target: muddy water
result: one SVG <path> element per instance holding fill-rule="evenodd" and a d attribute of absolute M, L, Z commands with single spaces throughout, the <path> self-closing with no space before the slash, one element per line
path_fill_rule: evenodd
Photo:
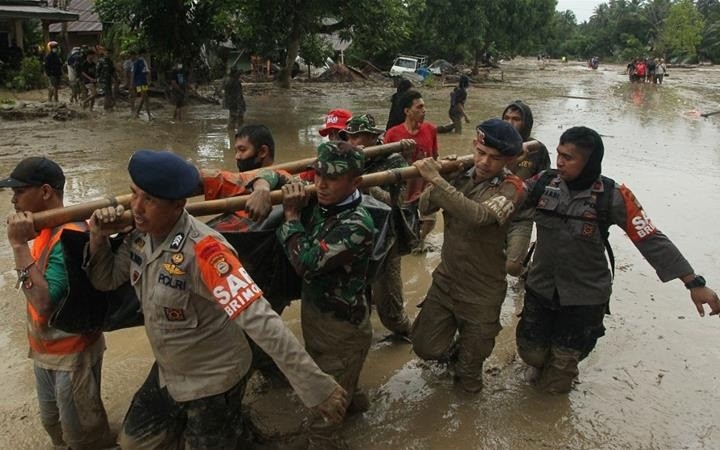
<path fill-rule="evenodd" d="M 349 421 L 344 436 L 353 448 L 464 449 L 497 448 L 720 448 L 720 392 L 720 319 L 698 317 L 683 286 L 677 281 L 663 285 L 619 228 L 610 231 L 617 264 L 611 315 L 606 318 L 607 334 L 581 367 L 580 384 L 567 396 L 549 397 L 538 393 L 524 381 L 523 367 L 514 354 L 513 327 L 521 302 L 513 279 L 501 317 L 505 326 L 486 368 L 484 392 L 474 397 L 457 391 L 445 369 L 415 359 L 408 345 L 380 341 L 387 332 L 375 321 L 376 338 L 361 379 L 374 401 L 370 411 Z M 489 82 L 469 89 L 468 114 L 474 123 L 499 114 L 510 101 L 523 98 L 535 112 L 534 135 L 551 149 L 551 155 L 564 128 L 583 124 L 599 130 L 605 141 L 604 173 L 632 188 L 657 226 L 670 236 L 697 270 L 717 287 L 720 272 L 720 173 L 719 116 L 703 120 L 697 113 L 720 109 L 720 68 L 673 69 L 664 86 L 628 86 L 622 67 L 603 65 L 594 72 L 577 63 L 551 63 L 542 70 L 532 60 L 505 65 L 504 82 Z M 233 168 L 222 110 L 206 105 L 191 107 L 186 124 L 169 123 L 170 107 L 158 108 L 156 121 L 128 120 L 124 111 L 73 122 L 0 122 L 0 174 L 7 174 L 21 157 L 46 153 L 66 168 L 68 204 L 127 190 L 126 162 L 136 148 L 169 148 L 204 166 Z M 248 122 L 263 122 L 274 131 L 280 162 L 312 155 L 323 113 L 334 106 L 373 114 L 384 123 L 393 88 L 388 85 L 304 85 L 283 94 L 266 85 L 248 86 Z M 5 320 L 0 332 L 3 363 L 0 367 L 0 448 L 36 449 L 49 446 L 38 420 L 30 362 L 26 358 L 23 299 L 13 289 L 15 277 L 11 253 L 3 238 L 0 243 L 0 312 Z M 140 385 L 152 360 L 142 329 L 109 333 L 104 368 L 103 392 L 111 422 L 117 427 L 135 389 Z M 296 433 L 303 411 L 288 392 L 268 392 L 258 384 L 246 398 L 267 427 L 282 433 Z M 438 262 L 438 252 L 404 257 L 403 270 L 408 312 L 412 317 L 429 284 L 429 274 Z M 450 86 L 423 90 L 431 122 L 446 123 Z M 441 154 L 469 154 L 471 134 L 467 129 L 463 135 L 440 135 Z M 0 217 L 11 213 L 9 192 L 0 192 Z M 297 305 L 285 317 L 292 329 L 298 332 Z M 439 227 L 429 240 L 439 246 L 443 240 Z"/>

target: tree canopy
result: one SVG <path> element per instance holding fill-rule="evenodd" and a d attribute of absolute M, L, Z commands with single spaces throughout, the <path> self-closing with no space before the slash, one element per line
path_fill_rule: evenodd
<path fill-rule="evenodd" d="M 352 43 L 345 55 L 348 62 L 369 61 L 381 68 L 387 68 L 398 53 L 413 53 L 476 66 L 480 55 L 490 53 L 496 57 L 541 54 L 587 58 L 595 56 L 625 59 L 640 55 L 685 59 L 704 58 L 720 60 L 720 0 L 611 0 L 598 6 L 589 21 L 578 24 L 571 11 L 555 11 L 556 0 L 366 0 L 360 3 L 335 0 L 97 0 L 96 7 L 103 21 L 111 24 L 123 34 L 119 39 L 123 46 L 145 47 L 167 62 L 196 60 L 202 50 L 228 44 L 278 63 L 283 69 L 279 77 L 280 85 L 289 85 L 291 69 L 298 55 L 317 64 L 329 56 L 336 56 L 326 41 L 318 36 L 335 32 Z"/>

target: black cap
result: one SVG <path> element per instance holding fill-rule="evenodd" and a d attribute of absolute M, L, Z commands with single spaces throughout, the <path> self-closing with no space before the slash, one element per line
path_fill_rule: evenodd
<path fill-rule="evenodd" d="M 133 183 L 152 196 L 169 200 L 183 199 L 191 196 L 197 191 L 201 181 L 197 168 L 179 156 L 168 151 L 138 150 L 131 156 L 128 166 L 128 170 Z"/>
<path fill-rule="evenodd" d="M 29 157 L 22 160 L 11 173 L 9 177 L 0 181 L 0 188 L 12 188 L 30 186 L 40 186 L 47 184 L 57 190 L 63 190 L 65 182 L 65 177 L 63 172 L 59 165 L 53 161 L 44 157 Z"/>
<path fill-rule="evenodd" d="M 478 134 L 478 139 L 482 144 L 495 149 L 505 156 L 516 156 L 522 152 L 522 138 L 518 132 L 512 125 L 498 118 L 493 118 L 483 122 L 476 127 L 476 131 Z"/>

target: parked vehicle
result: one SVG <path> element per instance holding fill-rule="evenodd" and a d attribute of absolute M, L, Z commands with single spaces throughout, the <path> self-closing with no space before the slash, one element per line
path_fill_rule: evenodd
<path fill-rule="evenodd" d="M 410 73 L 416 73 L 417 70 L 427 65 L 427 56 L 399 55 L 395 59 L 389 72 L 391 76 L 401 76 Z"/>

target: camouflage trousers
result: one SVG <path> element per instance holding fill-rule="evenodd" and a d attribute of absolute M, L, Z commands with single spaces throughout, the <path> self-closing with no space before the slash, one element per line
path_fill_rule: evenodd
<path fill-rule="evenodd" d="M 396 334 L 407 336 L 410 330 L 410 321 L 404 309 L 403 284 L 401 276 L 401 256 L 398 254 L 397 243 L 389 250 L 380 272 L 372 286 L 372 293 L 371 298 L 376 307 L 377 313 L 382 323 L 387 329 Z"/>
<path fill-rule="evenodd" d="M 354 401 L 360 401 L 365 395 L 358 385 L 359 377 L 370 347 L 372 339 L 372 330 L 368 315 L 357 325 L 345 320 L 340 320 L 331 312 L 323 312 L 310 301 L 303 300 L 301 307 L 301 326 L 307 352 L 313 359 L 322 371 L 330 375 L 347 391 L 351 406 Z"/>
<path fill-rule="evenodd" d="M 421 306 L 421 310 L 413 324 L 411 334 L 414 352 L 421 358 L 427 360 L 444 360 L 453 348 L 457 344 L 457 361 L 455 365 L 455 373 L 458 379 L 478 386 L 482 386 L 482 369 L 484 360 L 491 354 L 495 344 L 495 338 L 502 328 L 499 319 L 502 297 L 496 305 L 486 305 L 454 300 L 434 282 Z"/>
<path fill-rule="evenodd" d="M 159 449 L 174 448 L 197 449 L 226 449 L 247 448 L 252 445 L 252 437 L 247 430 L 242 412 L 242 403 L 248 375 L 226 392 L 216 395 L 185 402 L 176 402 L 170 395 L 165 387 L 160 388 L 157 363 L 155 363 L 144 383 L 134 396 L 124 420 L 123 427 L 119 437 L 119 443 L 122 449 Z"/>

